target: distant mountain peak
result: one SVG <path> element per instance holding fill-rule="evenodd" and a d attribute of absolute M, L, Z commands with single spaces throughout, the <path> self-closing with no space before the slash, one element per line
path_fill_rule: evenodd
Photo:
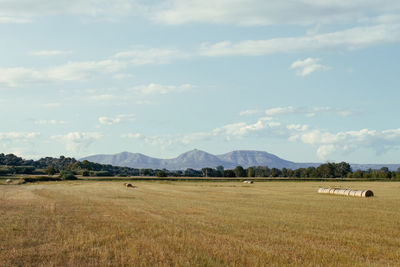
<path fill-rule="evenodd" d="M 282 159 L 275 155 L 264 151 L 250 150 L 237 150 L 219 155 L 214 155 L 202 150 L 194 149 L 181 154 L 177 158 L 166 159 L 153 158 L 140 153 L 133 153 L 125 151 L 114 155 L 94 155 L 79 159 L 104 164 L 109 164 L 117 166 L 123 166 L 135 168 L 144 168 L 161 169 L 165 168 L 171 170 L 183 170 L 188 168 L 197 169 L 208 167 L 214 168 L 218 166 L 222 166 L 226 169 L 232 169 L 239 165 L 245 168 L 253 166 L 267 166 L 270 168 L 286 168 L 291 169 L 306 168 L 311 166 L 316 167 L 321 163 L 297 163 Z M 396 164 L 390 164 L 386 165 L 380 164 L 352 164 L 353 169 L 364 169 L 373 168 L 377 169 L 387 165 L 391 170 L 396 170 L 400 165 Z"/>
<path fill-rule="evenodd" d="M 145 168 L 160 169 L 164 168 L 172 170 L 191 168 L 196 169 L 200 169 L 206 167 L 224 166 L 225 169 L 234 168 L 239 165 L 244 167 L 257 166 L 265 166 L 281 168 L 283 166 L 290 167 L 294 166 L 295 163 L 281 159 L 273 154 L 270 154 L 264 151 L 244 150 L 237 150 L 221 155 L 214 155 L 205 151 L 197 149 L 194 149 L 183 153 L 178 156 L 178 157 L 170 159 L 159 159 L 150 157 L 140 153 L 123 152 L 113 155 L 95 155 L 83 158 L 87 160 L 99 163 L 116 165 L 117 166 L 124 166 L 136 168 Z"/>

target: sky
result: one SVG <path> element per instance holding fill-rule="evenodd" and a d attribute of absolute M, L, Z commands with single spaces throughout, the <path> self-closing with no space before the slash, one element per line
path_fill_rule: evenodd
<path fill-rule="evenodd" d="M 267 151 L 287 160 L 305 162 L 400 163 L 400 0 L 178 0 L 56 0 L 0 0 L 0 153 L 13 153 L 27 159 L 61 155 L 78 158 L 95 154 L 111 154 L 127 151 L 162 158 L 172 158 L 194 148 L 220 155 L 235 150 L 254 150 Z"/>

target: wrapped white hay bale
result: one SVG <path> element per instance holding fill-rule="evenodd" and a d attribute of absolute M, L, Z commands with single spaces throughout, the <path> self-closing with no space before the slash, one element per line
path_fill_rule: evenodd
<path fill-rule="evenodd" d="M 370 197 L 374 196 L 373 192 L 370 190 L 355 190 L 351 189 L 333 188 L 319 188 L 317 193 L 326 194 L 342 195 L 347 196 L 366 197 Z"/>

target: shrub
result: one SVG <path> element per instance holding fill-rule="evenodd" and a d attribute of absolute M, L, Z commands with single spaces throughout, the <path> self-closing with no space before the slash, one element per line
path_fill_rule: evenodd
<path fill-rule="evenodd" d="M 161 177 L 167 177 L 167 175 L 165 171 L 161 170 L 159 171 L 157 171 L 156 176 Z"/>
<path fill-rule="evenodd" d="M 17 183 L 19 184 L 26 183 L 30 183 L 46 181 L 59 181 L 62 179 L 58 178 L 45 176 L 40 176 L 36 177 L 28 177 L 19 179 Z"/>
<path fill-rule="evenodd" d="M 60 179 L 65 180 L 77 180 L 77 178 L 73 172 L 69 171 L 61 171 L 59 177 Z"/>
<path fill-rule="evenodd" d="M 97 171 L 96 173 L 95 171 L 95 176 L 99 176 L 102 177 L 107 176 L 111 176 L 111 174 L 107 171 Z"/>

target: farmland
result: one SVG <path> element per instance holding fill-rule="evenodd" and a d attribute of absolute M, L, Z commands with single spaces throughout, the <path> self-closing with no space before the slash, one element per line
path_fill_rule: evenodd
<path fill-rule="evenodd" d="M 136 188 L 125 188 L 120 181 L 64 181 L 15 185 L 0 185 L 0 262 L 2 266 L 29 265 L 41 266 L 80 265 L 97 266 L 101 265 L 168 266 L 252 266 L 275 265 L 312 266 L 354 266 L 375 265 L 379 266 L 398 265 L 400 261 L 400 182 L 259 182 L 251 185 L 238 182 L 213 182 L 135 181 Z M 317 188 L 324 187 L 334 186 L 358 189 L 371 189 L 376 196 L 370 199 L 317 194 Z"/>

